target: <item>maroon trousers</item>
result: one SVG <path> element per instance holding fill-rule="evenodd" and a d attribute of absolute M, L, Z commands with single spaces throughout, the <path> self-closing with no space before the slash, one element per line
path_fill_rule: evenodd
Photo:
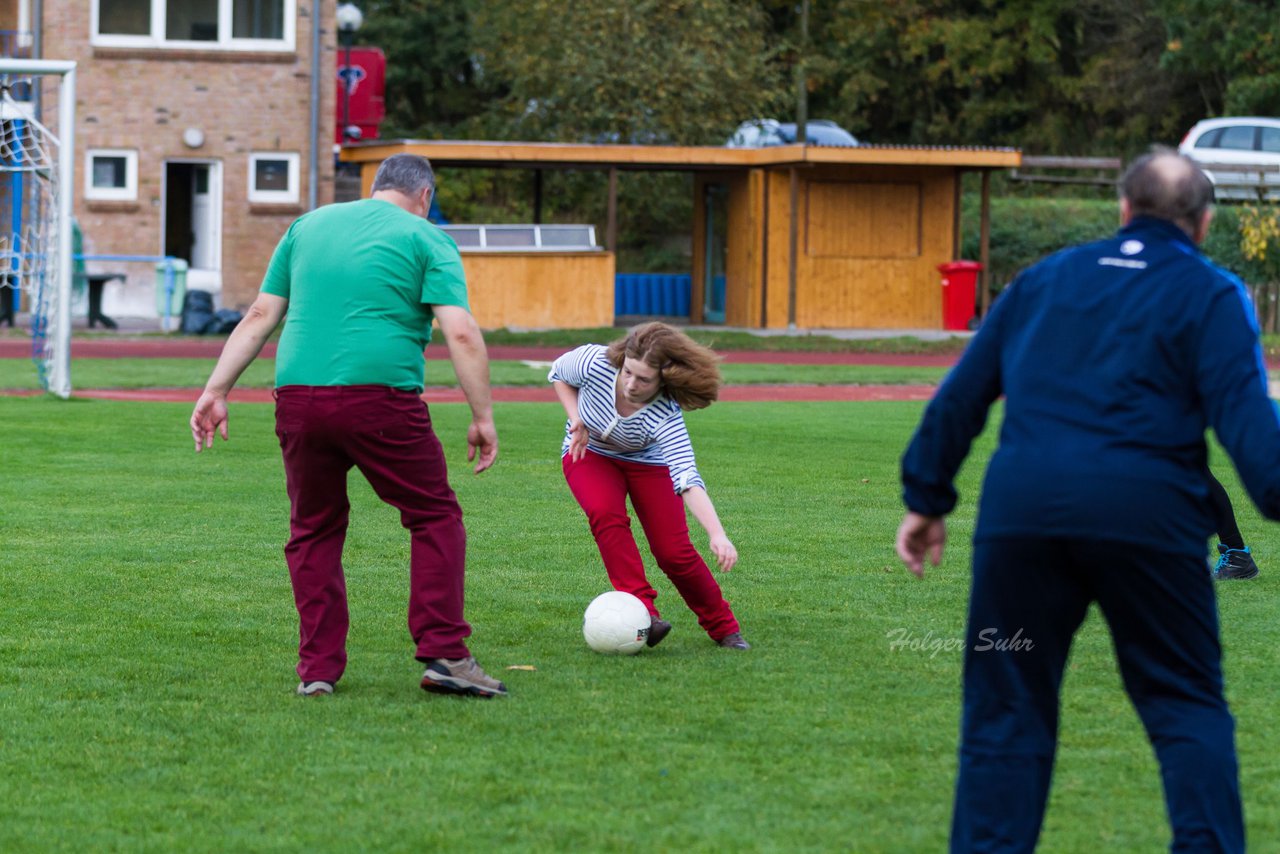
<path fill-rule="evenodd" d="M 276 391 L 276 429 L 282 451 L 290 505 L 290 535 L 285 552 L 300 621 L 299 675 L 303 681 L 337 681 L 344 673 L 349 622 L 342 554 L 348 522 L 347 474 L 354 465 L 362 472 L 380 499 L 400 510 L 402 524 L 411 534 L 408 623 L 419 660 L 466 657 L 470 654 L 464 640 L 471 633 L 463 615 L 466 537 L 460 508 L 449 482 L 442 448 L 432 429 L 427 406 L 415 393 L 374 385 L 353 386 L 285 386 Z"/>
<path fill-rule="evenodd" d="M 668 467 L 626 462 L 589 451 L 575 464 L 567 454 L 562 458 L 562 467 L 571 492 L 585 512 L 613 588 L 639 597 L 655 617 L 659 613 L 654 603 L 658 594 L 646 577 L 643 562 L 631 529 L 625 502 L 629 496 L 655 560 L 698 619 L 702 628 L 716 641 L 739 630 L 739 624 L 706 563 L 691 542 L 683 500 L 674 492 Z"/>

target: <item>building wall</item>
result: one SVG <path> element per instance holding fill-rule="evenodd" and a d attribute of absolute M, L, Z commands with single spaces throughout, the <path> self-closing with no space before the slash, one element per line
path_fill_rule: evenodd
<path fill-rule="evenodd" d="M 794 323 L 801 328 L 939 328 L 941 324 L 940 276 L 936 265 L 955 259 L 955 170 L 904 166 L 833 166 L 802 170 L 797 173 Z M 791 287 L 791 179 L 786 169 L 770 172 L 767 208 L 766 327 L 783 328 L 790 322 Z"/>
<path fill-rule="evenodd" d="M 609 252 L 488 252 L 467 250 L 462 253 L 471 310 L 480 326 L 485 329 L 520 327 L 533 328 L 591 328 L 611 326 L 614 320 L 615 255 Z"/>
<path fill-rule="evenodd" d="M 75 213 L 83 229 L 88 254 L 162 255 L 165 160 L 210 161 L 221 164 L 221 305 L 243 310 L 255 296 L 271 252 L 291 221 L 306 210 L 309 194 L 312 0 L 298 0 L 295 50 L 284 53 L 91 47 L 91 0 L 46 0 L 44 7 L 44 58 L 77 61 Z M 332 202 L 334 169 L 331 136 L 335 111 L 333 0 L 319 0 L 322 23 L 317 204 Z M 136 201 L 84 200 L 85 150 L 92 148 L 136 149 L 138 153 L 138 193 Z M 296 152 L 300 156 L 298 204 L 251 204 L 248 200 L 249 152 Z M 128 286 L 107 286 L 104 304 L 106 314 L 155 315 L 154 264 L 91 262 L 90 269 L 118 268 L 129 275 Z M 195 149 L 184 143 L 183 132 L 192 127 L 203 132 L 204 143 Z"/>

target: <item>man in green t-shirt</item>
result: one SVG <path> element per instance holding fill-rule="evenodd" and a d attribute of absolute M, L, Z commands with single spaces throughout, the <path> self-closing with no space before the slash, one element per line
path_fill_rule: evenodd
<path fill-rule="evenodd" d="M 276 248 L 256 299 L 229 338 L 189 421 L 197 452 L 212 445 L 215 432 L 227 440 L 227 395 L 283 319 L 285 323 L 276 355 L 276 430 L 282 451 L 291 512 L 286 556 L 300 620 L 299 695 L 330 695 L 345 669 L 348 615 L 342 553 L 348 521 L 347 472 L 358 467 L 381 499 L 400 510 L 403 525 L 411 532 L 409 626 L 419 660 L 427 665 L 420 686 L 429 691 L 487 697 L 506 695 L 505 685 L 481 670 L 464 642 L 471 630 L 463 615 L 466 536 L 458 503 L 449 484 L 444 456 L 421 394 L 424 381 L 423 350 L 430 338 L 433 318 L 439 325 L 473 418 L 467 432 L 468 454 L 477 474 L 492 466 L 498 452 L 484 339 L 469 309 L 461 259 L 452 238 L 425 220 L 434 190 L 434 175 L 426 158 L 402 154 L 386 159 L 376 174 L 370 199 L 322 207 L 295 220 Z"/>

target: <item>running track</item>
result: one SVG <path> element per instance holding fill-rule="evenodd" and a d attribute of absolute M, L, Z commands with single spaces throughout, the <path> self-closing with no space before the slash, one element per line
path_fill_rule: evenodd
<path fill-rule="evenodd" d="M 724 387 L 721 401 L 921 401 L 930 399 L 936 387 L 928 385 L 744 385 Z M 72 340 L 72 358 L 216 358 L 224 342 L 223 338 L 166 340 L 97 338 Z M 954 355 L 804 352 L 726 351 L 720 353 L 728 363 L 760 363 L 810 365 L 830 364 L 948 367 L 956 361 Z M 189 389 L 74 389 L 75 397 L 137 401 L 193 401 L 199 392 Z M 487 349 L 492 360 L 551 361 L 564 351 L 559 347 L 492 346 Z M 555 402 L 554 392 L 548 387 L 494 387 L 493 395 L 496 402 Z M 30 354 L 30 341 L 19 338 L 0 338 L 0 358 L 27 358 Z M 465 402 L 460 390 L 449 388 L 428 388 L 422 397 L 429 402 Z M 233 402 L 270 402 L 270 389 L 244 389 L 232 391 Z M 447 359 L 447 350 L 440 347 L 427 350 L 428 359 Z M 261 354 L 267 358 L 275 355 L 275 344 L 268 344 Z"/>

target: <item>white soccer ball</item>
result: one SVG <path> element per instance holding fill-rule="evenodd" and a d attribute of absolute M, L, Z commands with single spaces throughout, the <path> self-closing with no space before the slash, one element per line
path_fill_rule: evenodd
<path fill-rule="evenodd" d="M 583 636 L 588 645 L 597 652 L 605 654 L 635 655 L 645 646 L 651 622 L 651 618 L 646 606 L 637 596 L 621 591 L 609 591 L 595 598 L 585 610 L 583 624 Z"/>

